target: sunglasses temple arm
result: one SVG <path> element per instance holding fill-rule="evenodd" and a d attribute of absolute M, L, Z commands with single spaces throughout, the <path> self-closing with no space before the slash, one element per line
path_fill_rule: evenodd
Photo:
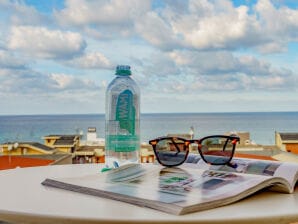
<path fill-rule="evenodd" d="M 226 165 L 232 168 L 236 169 L 238 167 L 237 163 L 234 162 L 234 163 L 230 161 L 226 164 Z M 233 145 L 233 155 L 234 155 L 236 144 L 237 143 L 236 141 Z"/>
<path fill-rule="evenodd" d="M 230 139 L 227 138 L 226 142 L 225 143 L 223 147 L 223 151 L 225 151 L 226 150 L 227 145 Z M 233 144 L 234 145 L 234 144 Z M 235 147 L 235 146 L 234 146 Z"/>
<path fill-rule="evenodd" d="M 238 167 L 237 163 L 228 162 L 226 165 L 234 169 L 236 169 Z"/>
<path fill-rule="evenodd" d="M 223 151 L 225 151 L 226 147 L 227 146 L 229 139 L 226 140 L 224 146 L 223 146 Z M 237 139 L 236 141 L 235 140 L 232 140 L 232 143 L 234 148 L 238 141 Z M 233 150 L 235 150 L 235 148 Z M 235 141 L 235 142 L 234 141 Z"/>
<path fill-rule="evenodd" d="M 175 141 L 172 139 L 172 143 L 173 143 L 179 154 L 180 151 L 181 153 L 180 149 Z"/>

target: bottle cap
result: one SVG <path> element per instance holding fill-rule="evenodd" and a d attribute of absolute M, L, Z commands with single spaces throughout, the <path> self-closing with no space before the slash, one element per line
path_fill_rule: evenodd
<path fill-rule="evenodd" d="M 116 75 L 124 76 L 128 76 L 132 74 L 131 73 L 130 66 L 128 65 L 118 65 L 116 68 Z"/>

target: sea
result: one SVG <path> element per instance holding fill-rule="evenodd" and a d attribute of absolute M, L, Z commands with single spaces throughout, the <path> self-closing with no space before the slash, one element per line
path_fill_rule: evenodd
<path fill-rule="evenodd" d="M 298 132 L 298 112 L 235 112 L 231 113 L 163 113 L 141 114 L 140 120 L 141 142 L 147 142 L 151 139 L 169 134 L 187 134 L 193 126 L 195 138 L 200 138 L 208 135 L 221 134 L 228 132 L 249 132 L 251 140 L 256 144 L 271 145 L 275 145 L 275 132 Z M 31 141 L 43 143 L 42 137 L 48 135 L 77 134 L 81 134 L 83 139 L 86 139 L 86 134 L 89 127 L 95 127 L 97 131 L 97 138 L 104 138 L 105 132 L 105 114 L 77 114 L 75 115 L 0 115 L 0 143 L 11 142 L 22 142 Z"/>

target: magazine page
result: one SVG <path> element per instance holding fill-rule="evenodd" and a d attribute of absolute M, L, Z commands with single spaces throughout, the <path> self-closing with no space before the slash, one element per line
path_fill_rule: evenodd
<path fill-rule="evenodd" d="M 123 173 L 125 177 L 121 181 L 121 174 L 117 173 L 117 178 L 110 177 L 108 173 L 81 177 L 79 178 L 70 178 L 56 179 L 55 181 L 68 184 L 72 186 L 79 186 L 77 191 L 83 193 L 88 192 L 88 189 L 92 189 L 91 194 L 96 196 L 105 197 L 153 208 L 176 214 L 182 214 L 194 211 L 198 211 L 219 206 L 230 203 L 245 197 L 263 188 L 272 184 L 270 181 L 272 178 L 266 176 L 256 175 L 246 175 L 235 173 L 224 172 L 215 170 L 205 170 L 181 166 L 181 168 L 166 168 L 156 165 L 146 165 L 144 171 L 130 179 Z M 49 183 L 42 184 L 53 186 Z"/>
<path fill-rule="evenodd" d="M 273 161 L 266 160 L 246 159 L 234 158 L 232 161 L 233 166 L 223 165 L 220 166 L 216 165 L 210 165 L 206 164 L 202 159 L 197 164 L 198 169 L 205 169 L 221 171 L 238 173 L 249 174 L 259 175 L 271 177 L 280 177 L 286 179 L 291 186 L 292 190 L 297 182 L 298 178 L 298 164 L 285 162 Z"/>

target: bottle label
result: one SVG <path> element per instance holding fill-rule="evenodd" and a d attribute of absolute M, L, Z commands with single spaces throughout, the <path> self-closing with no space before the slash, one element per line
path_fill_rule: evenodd
<path fill-rule="evenodd" d="M 135 109 L 133 99 L 133 94 L 130 90 L 126 90 L 119 94 L 116 107 L 116 120 L 117 122 L 118 120 L 120 129 L 125 130 L 129 133 L 128 134 L 134 135 L 135 133 Z"/>
<path fill-rule="evenodd" d="M 116 152 L 128 152 L 135 151 L 139 149 L 139 137 L 136 133 L 136 110 L 134 104 L 134 96 L 131 91 L 127 89 L 119 94 L 117 99 L 115 103 L 116 103 L 115 118 L 115 122 L 110 122 L 110 129 L 113 129 L 115 134 L 107 136 L 107 140 L 106 145 L 107 150 L 112 150 Z"/>
<path fill-rule="evenodd" d="M 107 143 L 109 147 L 107 147 L 108 150 L 112 150 L 116 152 L 130 152 L 135 151 L 138 149 L 139 145 L 139 136 L 134 135 L 134 136 L 116 135 L 111 135 L 107 136 Z"/>

